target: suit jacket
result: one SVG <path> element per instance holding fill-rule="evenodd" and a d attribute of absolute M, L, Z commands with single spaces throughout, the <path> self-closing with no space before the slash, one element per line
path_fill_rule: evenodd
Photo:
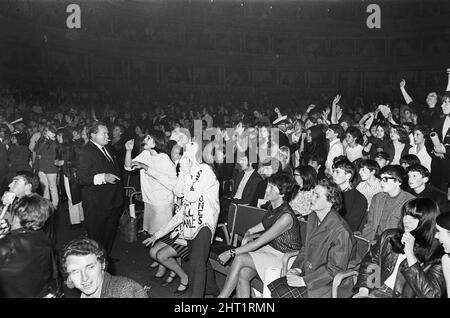
<path fill-rule="evenodd" d="M 121 207 L 123 202 L 122 189 L 122 181 L 118 180 L 115 184 L 110 184 L 94 185 L 94 176 L 103 173 L 109 173 L 121 177 L 121 173 L 118 162 L 116 160 L 113 152 L 107 149 L 109 154 L 114 158 L 114 164 L 109 161 L 103 153 L 96 145 L 89 141 L 81 150 L 78 157 L 78 178 L 81 185 L 83 186 L 82 191 L 83 205 L 90 209 L 103 211 L 109 209 Z"/>
<path fill-rule="evenodd" d="M 256 190 L 251 201 L 250 205 L 256 207 L 257 207 L 258 201 L 260 199 L 264 199 L 267 186 L 268 182 L 268 179 L 263 179 L 262 181 L 257 184 Z M 269 202 L 266 203 L 269 204 Z"/>
<path fill-rule="evenodd" d="M 362 234 L 363 237 L 372 241 L 376 238 L 377 231 L 380 225 L 382 214 L 386 201 L 389 195 L 384 192 L 380 192 L 373 196 L 369 210 L 367 223 L 364 228 Z M 401 210 L 404 203 L 415 197 L 411 194 L 402 190 L 401 190 L 397 198 L 396 203 L 393 209 L 388 213 L 390 213 L 387 220 L 388 226 L 387 228 L 381 230 L 383 231 L 389 228 L 397 228 L 399 224 L 401 217 Z"/>
<path fill-rule="evenodd" d="M 318 216 L 313 212 L 308 216 L 306 236 L 306 243 L 293 263 L 292 268 L 300 268 L 306 285 L 309 298 L 331 297 L 332 283 L 335 275 L 339 272 L 347 270 L 349 262 L 356 252 L 356 243 L 352 232 L 345 220 L 340 216 L 338 212 L 331 210 L 325 217 L 320 225 L 318 225 Z M 351 282 L 343 284 L 344 289 L 350 294 L 351 288 Z"/>
<path fill-rule="evenodd" d="M 148 294 L 141 285 L 134 281 L 128 278 L 120 276 L 113 276 L 106 272 L 104 274 L 104 280 L 102 284 L 102 288 L 100 298 L 148 298 Z"/>
<path fill-rule="evenodd" d="M 255 169 L 250 176 L 243 190 L 241 199 L 232 199 L 232 202 L 239 204 L 250 204 L 256 191 L 258 183 L 263 179 Z M 234 188 L 230 198 L 234 197 L 236 193 L 240 183 L 244 175 L 244 171 L 240 171 L 237 175 L 234 181 Z"/>

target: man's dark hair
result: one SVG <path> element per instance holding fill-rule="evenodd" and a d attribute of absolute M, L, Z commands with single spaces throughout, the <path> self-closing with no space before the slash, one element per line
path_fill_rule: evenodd
<path fill-rule="evenodd" d="M 416 155 L 412 154 L 409 154 L 402 156 L 400 160 L 400 164 L 406 164 L 409 166 L 415 165 L 419 165 L 421 164 L 420 160 Z"/>
<path fill-rule="evenodd" d="M 12 204 L 11 210 L 13 215 L 19 218 L 22 227 L 34 230 L 40 230 L 45 224 L 48 219 L 52 214 L 54 210 L 54 207 L 50 201 L 41 197 L 40 195 L 36 194 L 30 194 L 32 195 L 27 195 L 20 198 Z"/>
<path fill-rule="evenodd" d="M 380 158 L 386 160 L 386 161 L 390 161 L 391 159 L 389 153 L 388 153 L 384 151 L 379 151 L 374 155 L 374 159 L 376 158 Z"/>
<path fill-rule="evenodd" d="M 387 174 L 397 179 L 397 181 L 401 184 L 403 183 L 406 178 L 405 170 L 399 165 L 387 165 L 380 170 L 380 175 L 385 174 Z"/>
<path fill-rule="evenodd" d="M 88 136 L 90 140 L 93 137 L 90 135 L 94 134 L 97 134 L 99 130 L 99 126 L 103 126 L 107 127 L 108 126 L 104 123 L 100 121 L 96 121 L 89 127 L 88 128 Z"/>
<path fill-rule="evenodd" d="M 344 170 L 346 174 L 351 174 L 350 181 L 352 181 L 355 175 L 356 171 L 355 167 L 349 159 L 348 161 L 348 158 L 344 157 L 346 158 L 339 158 L 339 160 L 334 161 L 333 165 L 332 166 L 333 169 L 340 169 Z"/>
<path fill-rule="evenodd" d="M 31 184 L 31 192 L 35 193 L 37 190 L 40 184 L 39 177 L 35 174 L 29 171 L 23 170 L 16 172 L 16 176 L 19 176 L 25 179 L 26 184 Z"/>
<path fill-rule="evenodd" d="M 419 172 L 422 176 L 422 177 L 426 178 L 430 178 L 431 175 L 429 170 L 425 167 L 419 164 L 415 164 L 408 167 L 407 167 L 406 171 L 407 173 L 412 172 Z"/>
<path fill-rule="evenodd" d="M 412 131 L 414 131 L 412 132 L 419 131 L 423 134 L 426 139 L 427 137 L 428 136 L 430 132 L 430 128 L 428 126 L 424 125 L 417 125 L 417 127 L 416 125 Z"/>
<path fill-rule="evenodd" d="M 342 126 L 338 124 L 331 124 L 328 128 L 332 130 L 333 130 L 333 132 L 337 134 L 337 138 L 341 140 L 344 138 L 344 130 Z"/>
<path fill-rule="evenodd" d="M 378 163 L 374 160 L 370 159 L 363 159 L 359 164 L 359 169 L 366 167 L 367 169 L 371 171 L 375 171 L 375 175 L 377 176 L 379 175 L 380 167 Z"/>
<path fill-rule="evenodd" d="M 66 263 L 67 258 L 72 255 L 79 255 L 83 256 L 92 254 L 96 256 L 100 263 L 105 264 L 106 268 L 107 260 L 107 255 L 105 249 L 98 243 L 92 239 L 85 237 L 75 239 L 70 242 L 62 249 L 61 256 L 61 262 L 62 272 L 64 276 L 68 276 L 67 270 Z"/>

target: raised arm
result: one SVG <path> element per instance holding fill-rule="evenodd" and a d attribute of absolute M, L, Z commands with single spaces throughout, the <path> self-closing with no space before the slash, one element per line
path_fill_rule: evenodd
<path fill-rule="evenodd" d="M 338 122 L 337 115 L 338 117 L 337 110 L 337 105 L 339 102 L 341 98 L 340 94 L 336 95 L 332 103 L 331 115 L 331 119 L 330 119 L 332 124 L 337 124 Z"/>
<path fill-rule="evenodd" d="M 125 144 L 126 151 L 125 160 L 125 170 L 130 171 L 132 170 L 131 165 L 131 159 L 132 151 L 134 147 L 134 139 L 130 139 L 132 140 L 128 140 Z"/>
<path fill-rule="evenodd" d="M 400 83 L 400 89 L 403 97 L 406 103 L 406 104 L 410 104 L 413 100 L 407 92 L 405 88 L 406 84 L 406 80 L 405 79 L 401 79 L 403 80 Z"/>
<path fill-rule="evenodd" d="M 448 82 L 446 90 L 446 92 L 450 92 L 450 68 L 447 69 L 448 77 Z"/>

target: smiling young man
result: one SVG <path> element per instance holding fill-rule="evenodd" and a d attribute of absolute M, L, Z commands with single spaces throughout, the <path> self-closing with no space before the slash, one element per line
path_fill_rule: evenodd
<path fill-rule="evenodd" d="M 441 212 L 449 212 L 449 205 L 447 201 L 447 197 L 446 193 L 435 187 L 429 183 L 430 173 L 427 168 L 421 165 L 413 165 L 407 168 L 408 179 L 408 183 L 411 190 L 410 193 L 418 197 L 424 197 L 429 198 L 435 201 L 438 205 Z"/>
<path fill-rule="evenodd" d="M 363 237 L 372 241 L 376 239 L 382 232 L 388 229 L 397 227 L 401 217 L 401 211 L 403 204 L 414 197 L 413 195 L 402 190 L 401 186 L 405 177 L 405 171 L 400 165 L 389 165 L 381 168 L 380 175 L 382 192 L 379 193 L 373 196 L 368 215 L 368 220 L 363 230 L 362 235 Z"/>
<path fill-rule="evenodd" d="M 147 293 L 141 285 L 134 281 L 128 278 L 119 276 L 113 276 L 105 271 L 106 265 L 106 252 L 98 243 L 91 239 L 87 238 L 81 238 L 72 241 L 64 247 L 61 254 L 62 256 L 61 262 L 63 271 L 66 277 L 66 283 L 69 288 L 77 288 L 81 293 L 81 298 L 148 298 Z"/>

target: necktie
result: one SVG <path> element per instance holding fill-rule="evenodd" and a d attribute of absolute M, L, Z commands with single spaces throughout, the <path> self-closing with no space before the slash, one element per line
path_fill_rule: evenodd
<path fill-rule="evenodd" d="M 108 161 L 111 161 L 109 162 L 113 163 L 113 159 L 110 157 L 106 151 L 105 147 L 102 147 L 102 150 L 105 156 L 107 157 Z"/>

